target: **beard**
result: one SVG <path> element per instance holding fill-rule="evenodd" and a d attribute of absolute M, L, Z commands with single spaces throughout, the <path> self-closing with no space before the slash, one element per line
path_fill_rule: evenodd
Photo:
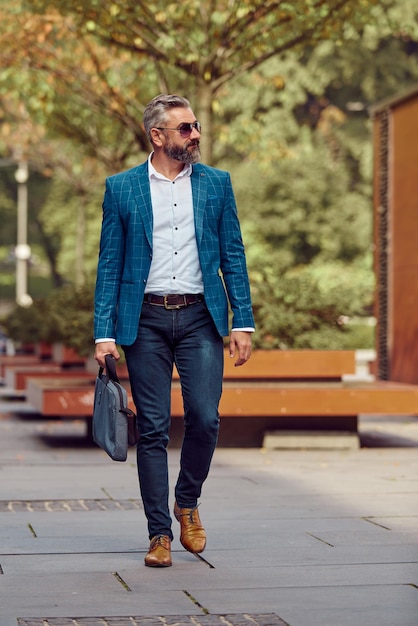
<path fill-rule="evenodd" d="M 164 146 L 164 153 L 170 158 L 185 164 L 193 164 L 198 162 L 201 158 L 199 146 L 199 142 L 193 141 L 195 142 L 189 142 L 182 147 L 172 144 L 168 144 Z M 193 150 L 189 150 L 190 147 L 193 147 Z"/>

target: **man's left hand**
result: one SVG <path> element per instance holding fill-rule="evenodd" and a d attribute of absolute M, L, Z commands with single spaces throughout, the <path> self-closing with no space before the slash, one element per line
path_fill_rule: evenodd
<path fill-rule="evenodd" d="M 245 331 L 240 331 L 231 331 L 229 339 L 229 349 L 230 357 L 233 358 L 237 355 L 237 359 L 235 363 L 235 367 L 240 366 L 247 362 L 251 355 L 252 349 L 252 333 Z"/>

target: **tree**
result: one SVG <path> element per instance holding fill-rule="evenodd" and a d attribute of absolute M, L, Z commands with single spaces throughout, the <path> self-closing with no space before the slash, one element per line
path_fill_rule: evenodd
<path fill-rule="evenodd" d="M 338 323 L 348 317 L 370 315 L 374 286 L 371 249 L 372 241 L 372 158 L 371 129 L 368 107 L 381 99 L 393 94 L 418 80 L 417 45 L 418 37 L 405 26 L 400 26 L 390 35 L 385 16 L 339 47 L 325 41 L 299 55 L 292 52 L 270 60 L 251 74 L 250 79 L 243 77 L 225 90 L 220 116 L 223 120 L 217 146 L 218 158 L 232 173 L 242 220 L 258 327 L 257 340 L 266 347 L 279 344 L 297 347 L 352 347 L 354 343 L 351 331 L 354 326 Z M 355 332 L 361 332 L 356 346 L 373 345 L 372 327 L 364 325 Z M 397 13 L 393 9 L 391 18 L 402 24 L 402 6 Z"/>
<path fill-rule="evenodd" d="M 149 99 L 150 92 L 182 90 L 190 94 L 208 139 L 203 146 L 203 159 L 212 163 L 212 124 L 218 96 L 225 85 L 284 51 L 313 45 L 324 39 L 340 40 L 351 28 L 357 30 L 369 17 L 378 0 L 296 0 L 292 3 L 281 0 L 215 0 L 205 3 L 195 0 L 180 2 L 132 0 L 87 0 L 82 3 L 69 3 L 65 0 L 32 0 L 29 10 L 22 12 L 22 7 L 3 9 L 2 22 L 2 63 L 15 64 L 24 61 L 27 67 L 47 72 L 56 89 L 70 86 L 82 95 L 84 102 L 100 108 L 131 131 L 142 150 L 145 140 L 136 115 L 132 115 L 132 99 L 133 83 L 126 80 L 126 67 L 135 68 L 141 80 L 136 83 L 135 101 L 142 104 Z M 16 20 L 25 42 L 15 45 Z M 84 58 L 85 62 L 77 66 L 70 58 Z"/>
<path fill-rule="evenodd" d="M 100 161 L 101 165 L 89 179 L 85 213 L 88 232 L 97 234 L 102 175 L 134 164 L 148 147 L 140 121 L 144 104 L 158 91 L 178 91 L 189 96 L 205 128 L 201 146 L 211 143 L 205 159 L 231 170 L 244 232 L 261 344 L 266 345 L 342 345 L 349 340 L 346 327 L 338 322 L 345 316 L 367 312 L 372 297 L 371 242 L 371 172 L 372 160 L 368 106 L 418 78 L 416 59 L 418 9 L 407 0 L 385 0 L 381 2 L 259 2 L 215 1 L 202 4 L 191 0 L 182 3 L 91 0 L 80 3 L 33 0 L 27 13 L 12 16 L 13 6 L 3 11 L 0 29 L 3 34 L 0 58 L 3 98 L 16 94 L 11 109 L 18 114 L 13 124 L 30 119 L 43 133 L 32 152 L 41 169 L 58 172 L 66 187 L 55 184 L 40 214 L 48 236 L 59 245 L 58 267 L 70 280 L 74 280 L 75 216 L 78 210 L 77 189 L 83 195 L 83 176 L 72 170 Z M 86 236 L 86 261 L 93 267 L 97 251 Z M 199 107 L 208 97 L 208 124 Z M 308 28 L 315 20 L 325 20 L 313 35 Z M 213 144 L 207 140 L 210 123 L 216 125 Z M 17 21 L 23 34 L 18 45 L 14 38 Z M 6 131 L 9 123 L 3 118 L 2 130 Z M 9 151 L 14 143 L 8 134 Z"/>

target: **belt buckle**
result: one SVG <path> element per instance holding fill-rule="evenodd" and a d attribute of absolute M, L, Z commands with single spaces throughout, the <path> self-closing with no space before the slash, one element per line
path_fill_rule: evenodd
<path fill-rule="evenodd" d="M 183 306 L 187 306 L 187 304 L 185 296 L 183 296 L 184 302 L 184 304 L 171 304 L 169 303 L 170 293 L 169 295 L 165 295 L 163 296 L 165 309 L 170 310 L 174 310 L 179 309 Z"/>

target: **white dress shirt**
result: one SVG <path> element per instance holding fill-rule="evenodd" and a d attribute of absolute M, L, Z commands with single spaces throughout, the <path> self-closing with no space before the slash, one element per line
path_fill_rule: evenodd
<path fill-rule="evenodd" d="M 203 279 L 198 254 L 195 232 L 191 180 L 192 166 L 188 163 L 174 180 L 170 180 L 155 170 L 149 157 L 149 176 L 153 216 L 153 255 L 145 292 L 158 295 L 175 294 L 192 294 L 203 293 Z"/>

